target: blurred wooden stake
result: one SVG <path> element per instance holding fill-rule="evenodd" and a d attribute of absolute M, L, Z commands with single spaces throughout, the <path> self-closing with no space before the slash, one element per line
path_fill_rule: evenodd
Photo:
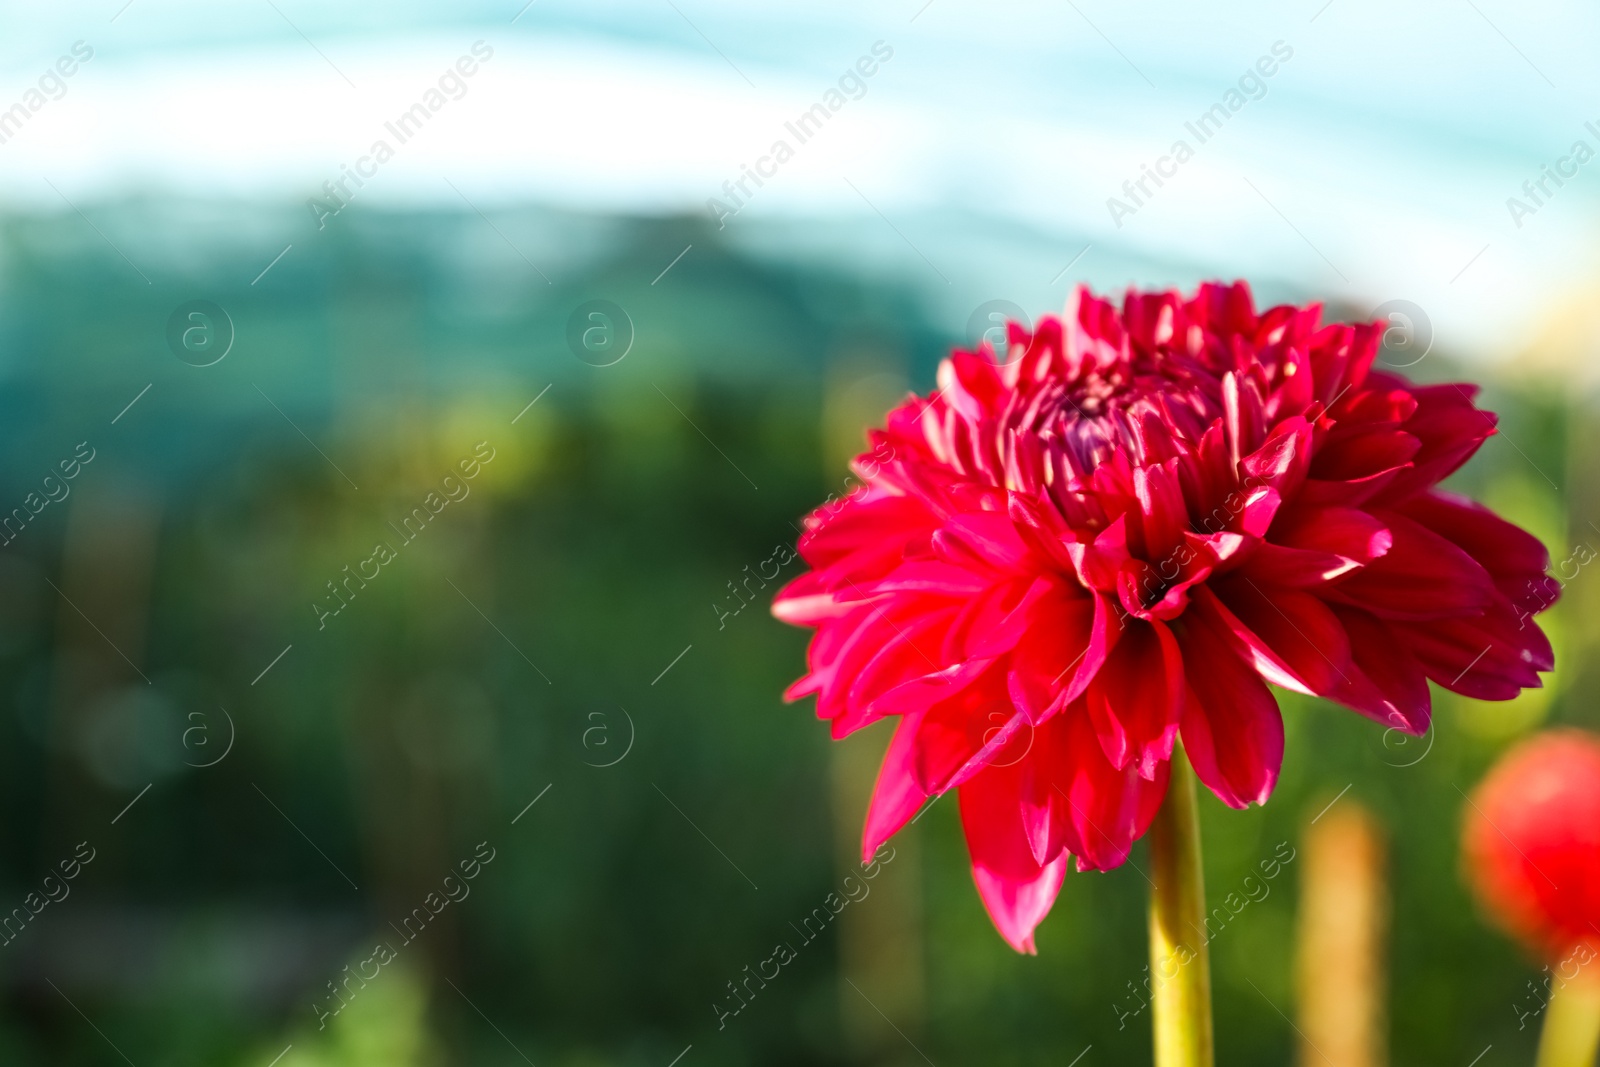
<path fill-rule="evenodd" d="M 1380 1067 L 1387 1063 L 1386 960 L 1389 907 L 1383 834 L 1375 818 L 1355 800 L 1347 796 L 1319 815 L 1306 830 L 1303 849 L 1295 972 L 1301 1045 L 1298 1062 L 1304 1067 Z"/>
<path fill-rule="evenodd" d="M 1572 980 L 1557 986 L 1553 991 L 1542 1028 L 1536 1067 L 1590 1067 L 1595 1063 L 1597 1050 L 1600 1046 L 1600 975 L 1595 975 L 1592 968 L 1588 971 L 1582 971 Z"/>

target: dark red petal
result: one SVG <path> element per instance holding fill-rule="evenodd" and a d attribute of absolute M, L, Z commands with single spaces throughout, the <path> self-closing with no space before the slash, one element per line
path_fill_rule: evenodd
<path fill-rule="evenodd" d="M 1022 778 L 1019 790 L 1020 810 L 1024 833 L 1035 861 L 1042 865 L 1059 857 L 1067 848 L 1072 832 L 1065 796 L 1055 786 L 1055 777 L 1048 760 L 1039 754 L 1039 727 L 1031 731 L 1027 751 L 1017 759 Z"/>
<path fill-rule="evenodd" d="M 1020 814 L 1021 773 L 1015 768 L 989 768 L 959 788 L 960 811 L 977 888 L 991 918 L 1001 935 L 1019 952 L 1036 953 L 1033 932 L 1052 907 L 1065 876 L 1068 854 L 1063 851 L 1054 860 L 1041 866 L 1034 858 L 1023 830 Z"/>
<path fill-rule="evenodd" d="M 996 761 L 1005 763 L 1018 758 L 1031 742 L 1031 726 L 1023 714 L 1015 710 L 999 669 L 988 670 L 977 682 L 927 708 L 916 735 L 913 773 L 919 786 L 929 795 L 943 792 L 966 781 Z"/>
<path fill-rule="evenodd" d="M 1137 468 L 1134 473 L 1134 488 L 1142 513 L 1145 550 L 1152 559 L 1171 552 L 1179 543 L 1189 521 L 1175 461 L 1168 463 Z"/>
<path fill-rule="evenodd" d="M 1251 491 L 1245 501 L 1238 525 L 1238 531 L 1252 538 L 1261 538 L 1265 536 L 1282 503 L 1282 495 L 1275 489 L 1269 487 Z"/>
<path fill-rule="evenodd" d="M 1127 546 L 1126 516 L 1120 515 L 1097 534 L 1091 542 L 1075 542 L 1066 546 L 1073 560 L 1079 580 L 1088 588 L 1104 592 L 1115 592 L 1123 569 L 1131 558 Z"/>
<path fill-rule="evenodd" d="M 1395 631 L 1385 622 L 1365 611 L 1337 604 L 1331 606 L 1346 631 L 1351 649 L 1351 663 L 1330 697 L 1387 726 L 1420 736 L 1427 730 L 1431 717 L 1431 697 L 1423 670 Z"/>
<path fill-rule="evenodd" d="M 1103 597 L 1072 596 L 1063 591 L 1044 598 L 1033 606 L 1031 623 L 1009 660 L 1007 682 L 1014 705 L 1036 724 L 1080 693 L 1101 667 L 1117 635 L 1107 631 L 1118 624 L 1110 616 Z"/>
<path fill-rule="evenodd" d="M 851 496 L 818 509 L 806 518 L 807 531 L 799 540 L 800 553 L 807 563 L 818 569 L 850 560 L 853 570 L 867 571 L 880 560 L 898 561 L 904 540 L 914 534 L 931 530 L 934 518 L 920 501 L 904 496 L 883 496 L 871 499 Z"/>
<path fill-rule="evenodd" d="M 922 592 L 957 597 L 965 597 L 982 591 L 991 585 L 990 579 L 973 571 L 943 561 L 922 559 L 902 562 L 882 578 L 863 587 L 863 593 L 874 595 L 893 592 Z"/>
<path fill-rule="evenodd" d="M 1542 583 L 1550 566 L 1550 557 L 1543 544 L 1531 534 L 1497 516 L 1487 508 L 1470 500 L 1439 490 L 1412 496 L 1396 509 L 1459 546 L 1487 569 L 1502 593 L 1513 599 L 1523 595 L 1529 582 Z"/>
<path fill-rule="evenodd" d="M 883 759 L 864 823 L 862 847 L 863 864 L 868 863 L 879 847 L 910 820 L 928 796 L 919 786 L 912 772 L 912 761 L 920 715 L 910 715 L 899 722 Z"/>
<path fill-rule="evenodd" d="M 991 658 L 1007 651 L 1021 637 L 1013 628 L 1001 625 L 1026 590 L 1029 582 L 1020 576 L 1011 580 L 992 583 L 986 589 L 969 597 L 946 634 L 942 656 L 946 662 L 957 662 L 970 658 Z M 992 648 L 994 651 L 978 651 L 983 648 Z"/>
<path fill-rule="evenodd" d="M 1216 583 L 1215 598 L 1231 617 L 1226 619 L 1230 634 L 1244 644 L 1242 650 L 1265 680 L 1311 695 L 1327 695 L 1345 676 L 1350 660 L 1350 649 L 1345 631 L 1332 611 L 1318 597 L 1290 588 L 1259 584 L 1246 575 Z"/>
<path fill-rule="evenodd" d="M 1389 528 L 1394 542 L 1385 555 L 1333 586 L 1327 596 L 1390 619 L 1427 620 L 1475 615 L 1486 609 L 1495 591 L 1488 572 L 1459 547 L 1411 519 L 1392 511 L 1375 513 Z"/>
<path fill-rule="evenodd" d="M 995 588 L 996 595 L 984 598 L 985 609 L 969 618 L 961 655 L 969 657 L 994 657 L 1011 650 L 1044 620 L 1051 616 L 1050 608 L 1061 601 L 1076 600 L 1088 603 L 1084 593 L 1051 575 L 1028 579 L 1017 579 Z"/>
<path fill-rule="evenodd" d="M 1275 523 L 1268 542 L 1261 544 L 1250 556 L 1242 570 L 1257 581 L 1296 587 L 1312 587 L 1322 585 L 1384 555 L 1392 546 L 1393 538 L 1383 521 L 1360 509 L 1336 507 L 1298 507 Z"/>
<path fill-rule="evenodd" d="M 1276 426 L 1262 447 L 1242 460 L 1241 465 L 1247 485 L 1266 485 L 1276 490 L 1281 497 L 1290 497 L 1297 491 L 1306 477 L 1312 461 L 1312 427 L 1303 417 L 1294 416 Z"/>
<path fill-rule="evenodd" d="M 873 705 L 880 697 L 908 681 L 936 673 L 946 666 L 938 655 L 955 610 L 948 608 L 911 616 L 896 626 L 894 634 L 883 641 L 877 652 L 861 667 L 850 684 L 845 700 L 846 711 L 833 718 L 833 736 L 838 739 L 876 720 L 884 713 Z"/>
<path fill-rule="evenodd" d="M 1410 463 L 1421 447 L 1421 442 L 1411 435 L 1399 430 L 1381 430 L 1348 437 L 1331 443 L 1318 453 L 1311 469 L 1311 476 L 1319 480 L 1341 482 L 1365 478 L 1388 471 L 1394 471 Z"/>
<path fill-rule="evenodd" d="M 1488 611 L 1475 618 L 1442 620 L 1420 625 L 1394 622 L 1392 629 L 1402 638 L 1428 677 L 1441 686 L 1463 695 L 1484 700 L 1506 700 L 1514 698 L 1522 689 L 1542 686 L 1538 672 L 1554 669 L 1552 648 L 1538 626 L 1525 616 L 1521 618 L 1503 598 Z"/>
<path fill-rule="evenodd" d="M 1309 478 L 1303 484 L 1299 502 L 1306 504 L 1358 507 L 1384 494 L 1399 476 L 1409 472 L 1410 467 L 1396 467 L 1359 478 L 1337 481 Z"/>
<path fill-rule="evenodd" d="M 1184 673 L 1181 653 L 1169 628 L 1162 621 L 1146 622 L 1133 620 L 1087 691 L 1087 710 L 1107 759 L 1118 770 L 1132 766 L 1146 779 L 1154 778 L 1156 766 L 1170 758 L 1182 707 Z"/>
<path fill-rule="evenodd" d="M 1227 805 L 1241 809 L 1251 802 L 1264 803 L 1275 785 L 1281 767 L 1284 738 L 1282 720 L 1275 699 L 1256 673 L 1232 651 L 1227 636 L 1219 630 L 1218 624 L 1197 613 L 1186 616 L 1181 641 L 1188 687 L 1181 723 L 1183 746 L 1199 779 Z"/>
<path fill-rule="evenodd" d="M 874 700 L 868 711 L 875 718 L 896 715 L 905 715 L 926 710 L 935 705 L 955 698 L 975 683 L 979 682 L 995 661 L 987 659 L 978 659 L 959 662 L 933 673 L 921 676 L 896 686 Z"/>
<path fill-rule="evenodd" d="M 1018 534 L 1014 524 L 1005 514 L 993 512 L 978 512 L 954 516 L 933 535 L 933 547 L 940 557 L 953 563 L 988 574 L 1001 574 L 1018 571 L 1028 556 L 1026 544 Z"/>
<path fill-rule="evenodd" d="M 1229 371 L 1223 378 L 1222 398 L 1224 409 L 1224 422 L 1231 455 L 1236 463 L 1260 447 L 1265 434 L 1263 405 L 1251 381 L 1242 381 L 1236 373 Z"/>
<path fill-rule="evenodd" d="M 774 617 L 783 622 L 798 626 L 818 626 L 830 620 L 845 616 L 855 605 L 836 598 L 827 583 L 822 572 L 811 571 L 800 575 L 788 583 L 776 594 L 771 610 Z"/>
<path fill-rule="evenodd" d="M 1409 387 L 1418 407 L 1402 428 L 1422 442 L 1409 470 L 1403 472 L 1384 493 L 1384 500 L 1396 501 L 1429 488 L 1455 471 L 1495 432 L 1496 418 L 1492 413 L 1480 410 L 1473 403 L 1476 387 L 1447 384 L 1427 387 Z M 1402 379 L 1385 377 L 1403 387 L 1407 385 Z"/>
<path fill-rule="evenodd" d="M 1030 759 L 1057 799 L 1064 828 L 1064 846 L 1077 857 L 1078 870 L 1110 870 L 1125 862 L 1134 842 L 1146 832 L 1168 788 L 1170 762 L 1159 763 L 1154 779 L 1143 779 L 1132 765 L 1119 771 L 1105 757 L 1083 701 L 1076 702 L 1037 730 Z"/>

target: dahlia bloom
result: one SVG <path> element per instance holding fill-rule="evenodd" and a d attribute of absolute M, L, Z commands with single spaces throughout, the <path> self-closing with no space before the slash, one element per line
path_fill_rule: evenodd
<path fill-rule="evenodd" d="M 885 716 L 899 717 L 866 818 L 862 853 L 869 855 L 932 798 L 956 787 L 977 888 L 1000 933 L 1019 951 L 1034 951 L 1033 932 L 1059 893 L 1070 854 L 1080 870 L 1118 867 L 1161 806 L 1178 738 L 1202 783 L 1233 808 L 1266 801 L 1280 773 L 1283 726 L 1270 684 L 1335 700 L 1391 728 L 1423 734 L 1431 718 L 1428 680 L 1476 699 L 1510 699 L 1554 666 L 1550 645 L 1519 603 L 1546 607 L 1557 592 L 1540 542 L 1477 504 L 1434 488 L 1494 433 L 1495 416 L 1474 407 L 1472 386 L 1420 386 L 1373 368 L 1384 324 L 1319 325 L 1320 306 L 1255 309 L 1247 285 L 1203 284 L 1195 295 L 1129 291 L 1120 309 L 1080 288 L 1060 319 L 1045 316 L 1032 332 L 1012 323 L 1006 353 L 957 351 L 940 366 L 937 393 L 898 406 L 853 465 L 864 486 L 809 515 L 798 549 L 811 569 L 779 592 L 772 611 L 780 620 L 813 628 L 808 673 L 786 691 L 790 700 L 813 694 L 836 739 Z"/>
<path fill-rule="evenodd" d="M 1554 962 L 1584 943 L 1600 951 L 1600 738 L 1575 730 L 1558 730 L 1527 740 L 1501 759 L 1475 791 L 1465 812 L 1463 859 L 1466 876 L 1486 908 L 1505 928 Z"/>

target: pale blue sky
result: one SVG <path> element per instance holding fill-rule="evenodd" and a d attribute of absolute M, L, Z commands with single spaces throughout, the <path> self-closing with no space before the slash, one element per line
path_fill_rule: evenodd
<path fill-rule="evenodd" d="M 1078 276 L 1107 287 L 1246 274 L 1282 291 L 1325 296 L 1364 308 L 1401 297 L 1427 308 L 1442 340 L 1471 355 L 1504 358 L 1553 301 L 1593 285 L 1600 161 L 1584 168 L 1518 229 L 1505 200 L 1569 150 L 1600 110 L 1592 57 L 1600 43 L 1600 11 L 1568 1 L 1532 9 L 1503 0 L 1439 0 L 1395 8 L 1372 0 L 1211 6 L 1101 0 L 980 5 L 958 0 L 753 5 L 722 0 L 461 2 L 361 5 L 295 0 L 0 3 L 0 110 L 10 107 L 75 40 L 89 41 L 96 56 L 0 150 L 0 202 L 25 209 L 62 207 L 51 183 L 78 204 L 136 193 L 301 204 L 350 165 L 478 39 L 495 50 L 466 88 L 370 179 L 358 200 L 379 206 L 541 203 L 594 211 L 695 211 L 758 158 L 878 40 L 895 56 L 727 223 L 732 237 L 777 255 L 836 257 L 911 278 L 963 320 L 976 300 L 1005 295 L 1026 307 L 1054 307 Z M 1214 138 L 1200 146 L 1184 129 L 1278 41 L 1294 53 Z M 1105 202 L 1185 136 L 1197 152 L 1137 213 L 1114 225 Z"/>

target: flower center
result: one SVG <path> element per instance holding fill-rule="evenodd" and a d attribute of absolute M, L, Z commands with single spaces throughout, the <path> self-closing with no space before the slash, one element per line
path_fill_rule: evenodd
<path fill-rule="evenodd" d="M 1136 462 L 1143 460 L 1144 444 L 1141 425 L 1147 415 L 1156 417 L 1175 437 L 1197 442 L 1212 422 L 1223 414 L 1220 380 L 1185 356 L 1161 352 L 1122 358 L 1107 367 L 1083 369 L 1074 380 L 1047 387 L 1034 409 L 1040 413 L 1036 431 L 1064 442 L 1078 472 L 1085 473 L 1119 450 L 1128 449 Z"/>

